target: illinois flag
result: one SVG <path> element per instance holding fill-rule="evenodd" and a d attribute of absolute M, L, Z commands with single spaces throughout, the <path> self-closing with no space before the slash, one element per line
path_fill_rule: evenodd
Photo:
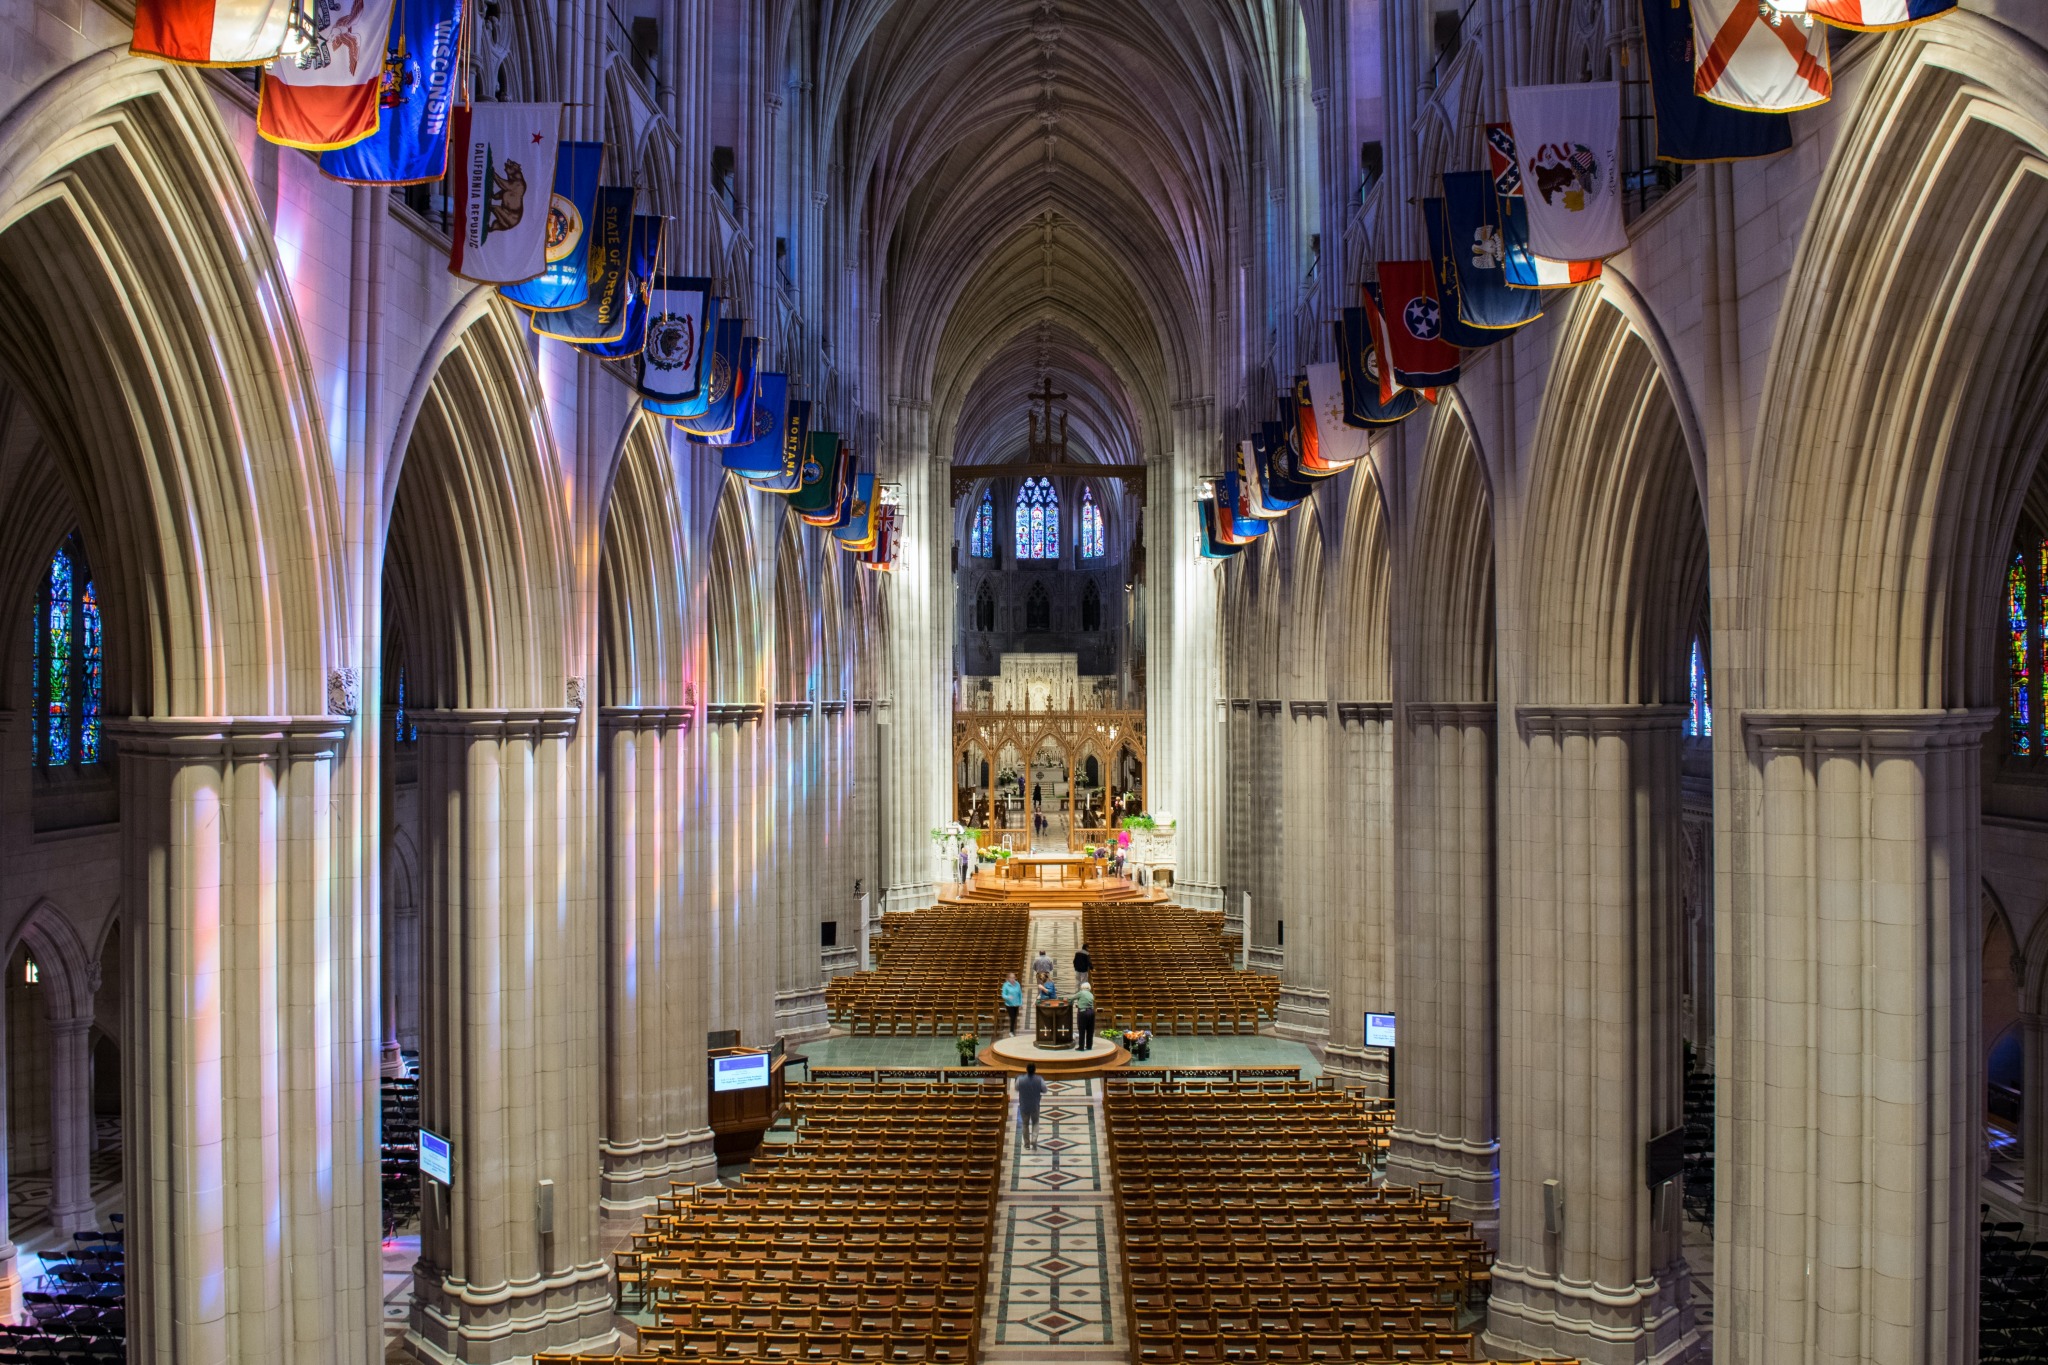
<path fill-rule="evenodd" d="M 1443 339 L 1443 307 L 1437 295 L 1432 263 L 1427 260 L 1378 262 L 1385 357 L 1391 365 L 1393 382 L 1400 387 L 1423 389 L 1457 382 L 1461 355 L 1457 347 Z"/>
<path fill-rule="evenodd" d="M 175 63 L 204 66 L 252 66 L 264 64 L 281 53 L 292 0 L 138 0 L 131 44 L 132 53 Z"/>
<path fill-rule="evenodd" d="M 1808 0 L 1807 7 L 1810 14 L 1840 27 L 1865 30 L 1886 29 L 1916 24 L 1941 15 L 1955 8 L 1956 0 Z"/>
<path fill-rule="evenodd" d="M 344 147 L 378 132 L 387 45 L 392 24 L 395 0 L 313 0 L 310 10 L 316 30 L 307 48 L 293 55 L 279 55 L 265 69 L 258 109 L 258 132 L 272 143 L 318 151 Z"/>
<path fill-rule="evenodd" d="M 459 277 L 485 283 L 511 284 L 538 276 L 546 266 L 550 199 L 559 143 L 560 105 L 490 102 L 457 109 L 452 120 L 451 149 L 455 162 L 455 218 L 450 270 Z"/>
<path fill-rule="evenodd" d="M 1538 255 L 1569 261 L 1603 258 L 1627 247 L 1620 188 L 1621 89 L 1616 81 L 1510 88 L 1508 96 L 1531 246 Z"/>
<path fill-rule="evenodd" d="M 1694 91 L 1704 99 L 1736 108 L 1786 113 L 1827 102 L 1833 92 L 1826 31 L 1805 15 L 1766 8 L 1754 0 L 1690 0 L 1694 31 Z"/>

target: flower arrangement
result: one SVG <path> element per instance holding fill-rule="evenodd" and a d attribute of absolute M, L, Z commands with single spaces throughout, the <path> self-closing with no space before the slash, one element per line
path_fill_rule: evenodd
<path fill-rule="evenodd" d="M 1128 1049 L 1134 1059 L 1141 1060 L 1148 1060 L 1150 1056 L 1151 1031 L 1142 1029 L 1105 1030 L 1107 1035 Z"/>
<path fill-rule="evenodd" d="M 977 857 L 978 861 L 985 864 L 995 864 L 1003 851 L 992 847 L 983 847 L 978 850 Z"/>
<path fill-rule="evenodd" d="M 978 1036 L 972 1032 L 959 1034 L 956 1039 L 956 1046 L 961 1066 L 971 1066 L 977 1064 L 977 1055 L 979 1048 Z"/>

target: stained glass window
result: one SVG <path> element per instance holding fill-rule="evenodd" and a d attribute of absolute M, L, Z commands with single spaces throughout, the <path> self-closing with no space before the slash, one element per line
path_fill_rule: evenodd
<path fill-rule="evenodd" d="M 397 671 L 394 713 L 394 742 L 400 746 L 415 744 L 418 738 L 417 726 L 407 711 L 406 678 L 404 669 L 401 665 Z"/>
<path fill-rule="evenodd" d="M 1683 731 L 1688 737 L 1707 738 L 1712 734 L 1712 712 L 1708 672 L 1702 642 L 1695 636 L 1691 646 L 1689 670 L 1689 707 Z"/>
<path fill-rule="evenodd" d="M 2024 551 L 2014 555 L 2009 568 L 2007 588 L 2010 752 L 2013 756 L 2032 757 L 2034 752 L 2032 643 L 2036 613 L 2030 610 L 2031 599 L 2028 555 Z"/>
<path fill-rule="evenodd" d="M 37 595 L 32 634 L 34 717 L 31 727 L 31 764 L 47 768 L 94 765 L 101 761 L 103 629 L 95 590 L 79 537 L 74 533 L 56 552 Z"/>
<path fill-rule="evenodd" d="M 1087 558 L 1102 558 L 1106 552 L 1102 512 L 1093 499 L 1092 489 L 1084 489 L 1083 500 L 1081 505 L 1078 538 L 1080 556 Z"/>
<path fill-rule="evenodd" d="M 1016 557 L 1021 560 L 1057 560 L 1060 556 L 1059 499 L 1050 479 L 1027 479 L 1017 495 L 1015 507 Z"/>
<path fill-rule="evenodd" d="M 994 533 L 993 529 L 994 511 L 992 494 L 985 491 L 976 511 L 970 533 L 969 546 L 970 556 L 977 558 L 992 558 L 994 553 Z"/>

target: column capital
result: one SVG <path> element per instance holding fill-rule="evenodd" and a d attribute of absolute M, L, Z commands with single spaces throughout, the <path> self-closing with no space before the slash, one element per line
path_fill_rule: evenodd
<path fill-rule="evenodd" d="M 1277 699 L 1255 699 L 1252 704 L 1260 715 L 1279 715 L 1284 707 L 1284 703 Z"/>
<path fill-rule="evenodd" d="M 733 703 L 711 702 L 704 707 L 707 722 L 714 724 L 741 724 L 759 721 L 766 713 L 766 705 L 759 703 Z"/>
<path fill-rule="evenodd" d="M 777 719 L 808 719 L 813 715 L 815 704 L 809 701 L 784 701 L 774 703 L 774 713 Z"/>
<path fill-rule="evenodd" d="M 450 735 L 474 739 L 565 738 L 573 733 L 580 711 L 572 708 L 478 708 L 468 709 L 422 710 L 410 712 L 423 734 Z"/>
<path fill-rule="evenodd" d="M 1328 717 L 1330 703 L 1319 700 L 1298 700 L 1288 703 L 1290 715 L 1296 719 L 1316 717 Z"/>
<path fill-rule="evenodd" d="M 351 727 L 332 717 L 284 717 L 150 718 L 109 719 L 104 727 L 122 754 L 194 759 L 218 756 L 261 758 L 286 753 L 303 757 L 331 757 Z"/>
<path fill-rule="evenodd" d="M 607 706 L 599 710 L 599 723 L 604 732 L 631 729 L 649 729 L 663 731 L 679 728 L 688 731 L 695 719 L 695 707 L 637 706 Z"/>
<path fill-rule="evenodd" d="M 1334 703 L 1340 721 L 1348 723 L 1383 723 L 1392 719 L 1393 705 L 1391 701 L 1342 701 Z"/>
<path fill-rule="evenodd" d="M 818 707 L 821 714 L 828 715 L 842 714 L 848 710 L 849 706 L 854 704 L 842 699 L 820 701 Z"/>
<path fill-rule="evenodd" d="M 1993 709 L 1900 709 L 1872 710 L 1745 711 L 1741 716 L 1742 729 L 1751 742 L 1764 752 L 1920 752 L 1966 749 L 1976 746 L 1998 716 Z"/>
<path fill-rule="evenodd" d="M 1499 707 L 1495 702 L 1443 702 L 1407 701 L 1400 708 L 1405 722 L 1411 725 L 1454 725 L 1491 727 L 1497 724 Z"/>
<path fill-rule="evenodd" d="M 1604 735 L 1680 729 L 1690 708 L 1677 705 L 1586 704 L 1529 704 L 1516 708 L 1517 721 L 1524 736 L 1544 734 L 1561 736 L 1571 734 Z"/>

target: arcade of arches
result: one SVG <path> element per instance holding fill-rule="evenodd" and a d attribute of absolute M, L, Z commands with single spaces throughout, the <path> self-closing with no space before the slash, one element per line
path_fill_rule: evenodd
<path fill-rule="evenodd" d="M 1833 100 L 1791 117 L 1792 150 L 1762 161 L 1658 168 L 1635 143 L 1625 250 L 1449 387 L 1232 560 L 1202 558 L 1197 491 L 1312 363 L 1377 261 L 1424 255 L 1418 199 L 1484 155 L 1510 86 L 1641 77 L 1635 0 L 569 0 L 480 6 L 467 79 L 482 98 L 550 101 L 667 226 L 668 268 L 705 277 L 900 502 L 894 569 L 875 573 L 639 405 L 629 368 L 538 337 L 495 291 L 451 276 L 442 188 L 351 188 L 258 136 L 250 81 L 131 57 L 126 0 L 0 0 L 12 58 L 0 75 L 0 1312 L 119 1266 L 121 1308 L 76 1356 L 213 1365 L 487 1362 L 626 1349 L 657 1317 L 621 1289 L 618 1255 L 679 1186 L 748 1180 L 718 1123 L 705 1049 L 730 1036 L 841 1066 L 951 1065 L 951 1036 L 871 1037 L 836 1004 L 917 913 L 983 913 L 959 867 L 1006 845 L 1061 876 L 1135 815 L 1119 941 L 1224 942 L 1246 1011 L 1158 1022 L 1161 1066 L 1291 1066 L 1390 1115 L 1378 1181 L 1420 1189 L 1483 1250 L 1438 1327 L 1484 1358 L 1922 1365 L 2005 1358 L 2017 1241 L 2048 1240 L 2048 113 L 2048 7 L 1968 0 L 1932 24 L 1835 39 Z M 1001 1317 L 1023 1270 L 997 1265 L 975 1348 L 991 1365 L 1121 1353 L 1141 1311 L 1110 1238 L 1095 1309 Z M 397 1125 L 447 1137 L 453 1180 L 428 1183 L 384 1154 Z M 1050 1110 L 1065 1174 L 1107 1121 L 1099 1089 Z M 1112 1217 L 1108 1124 L 1093 1196 L 1064 1219 Z M 1027 931 L 1072 934 L 1084 891 Z M 1398 1049 L 1367 1041 L 1367 1014 L 1394 1015 Z M 1211 1332 L 1162 1328 L 1199 1360 Z"/>

